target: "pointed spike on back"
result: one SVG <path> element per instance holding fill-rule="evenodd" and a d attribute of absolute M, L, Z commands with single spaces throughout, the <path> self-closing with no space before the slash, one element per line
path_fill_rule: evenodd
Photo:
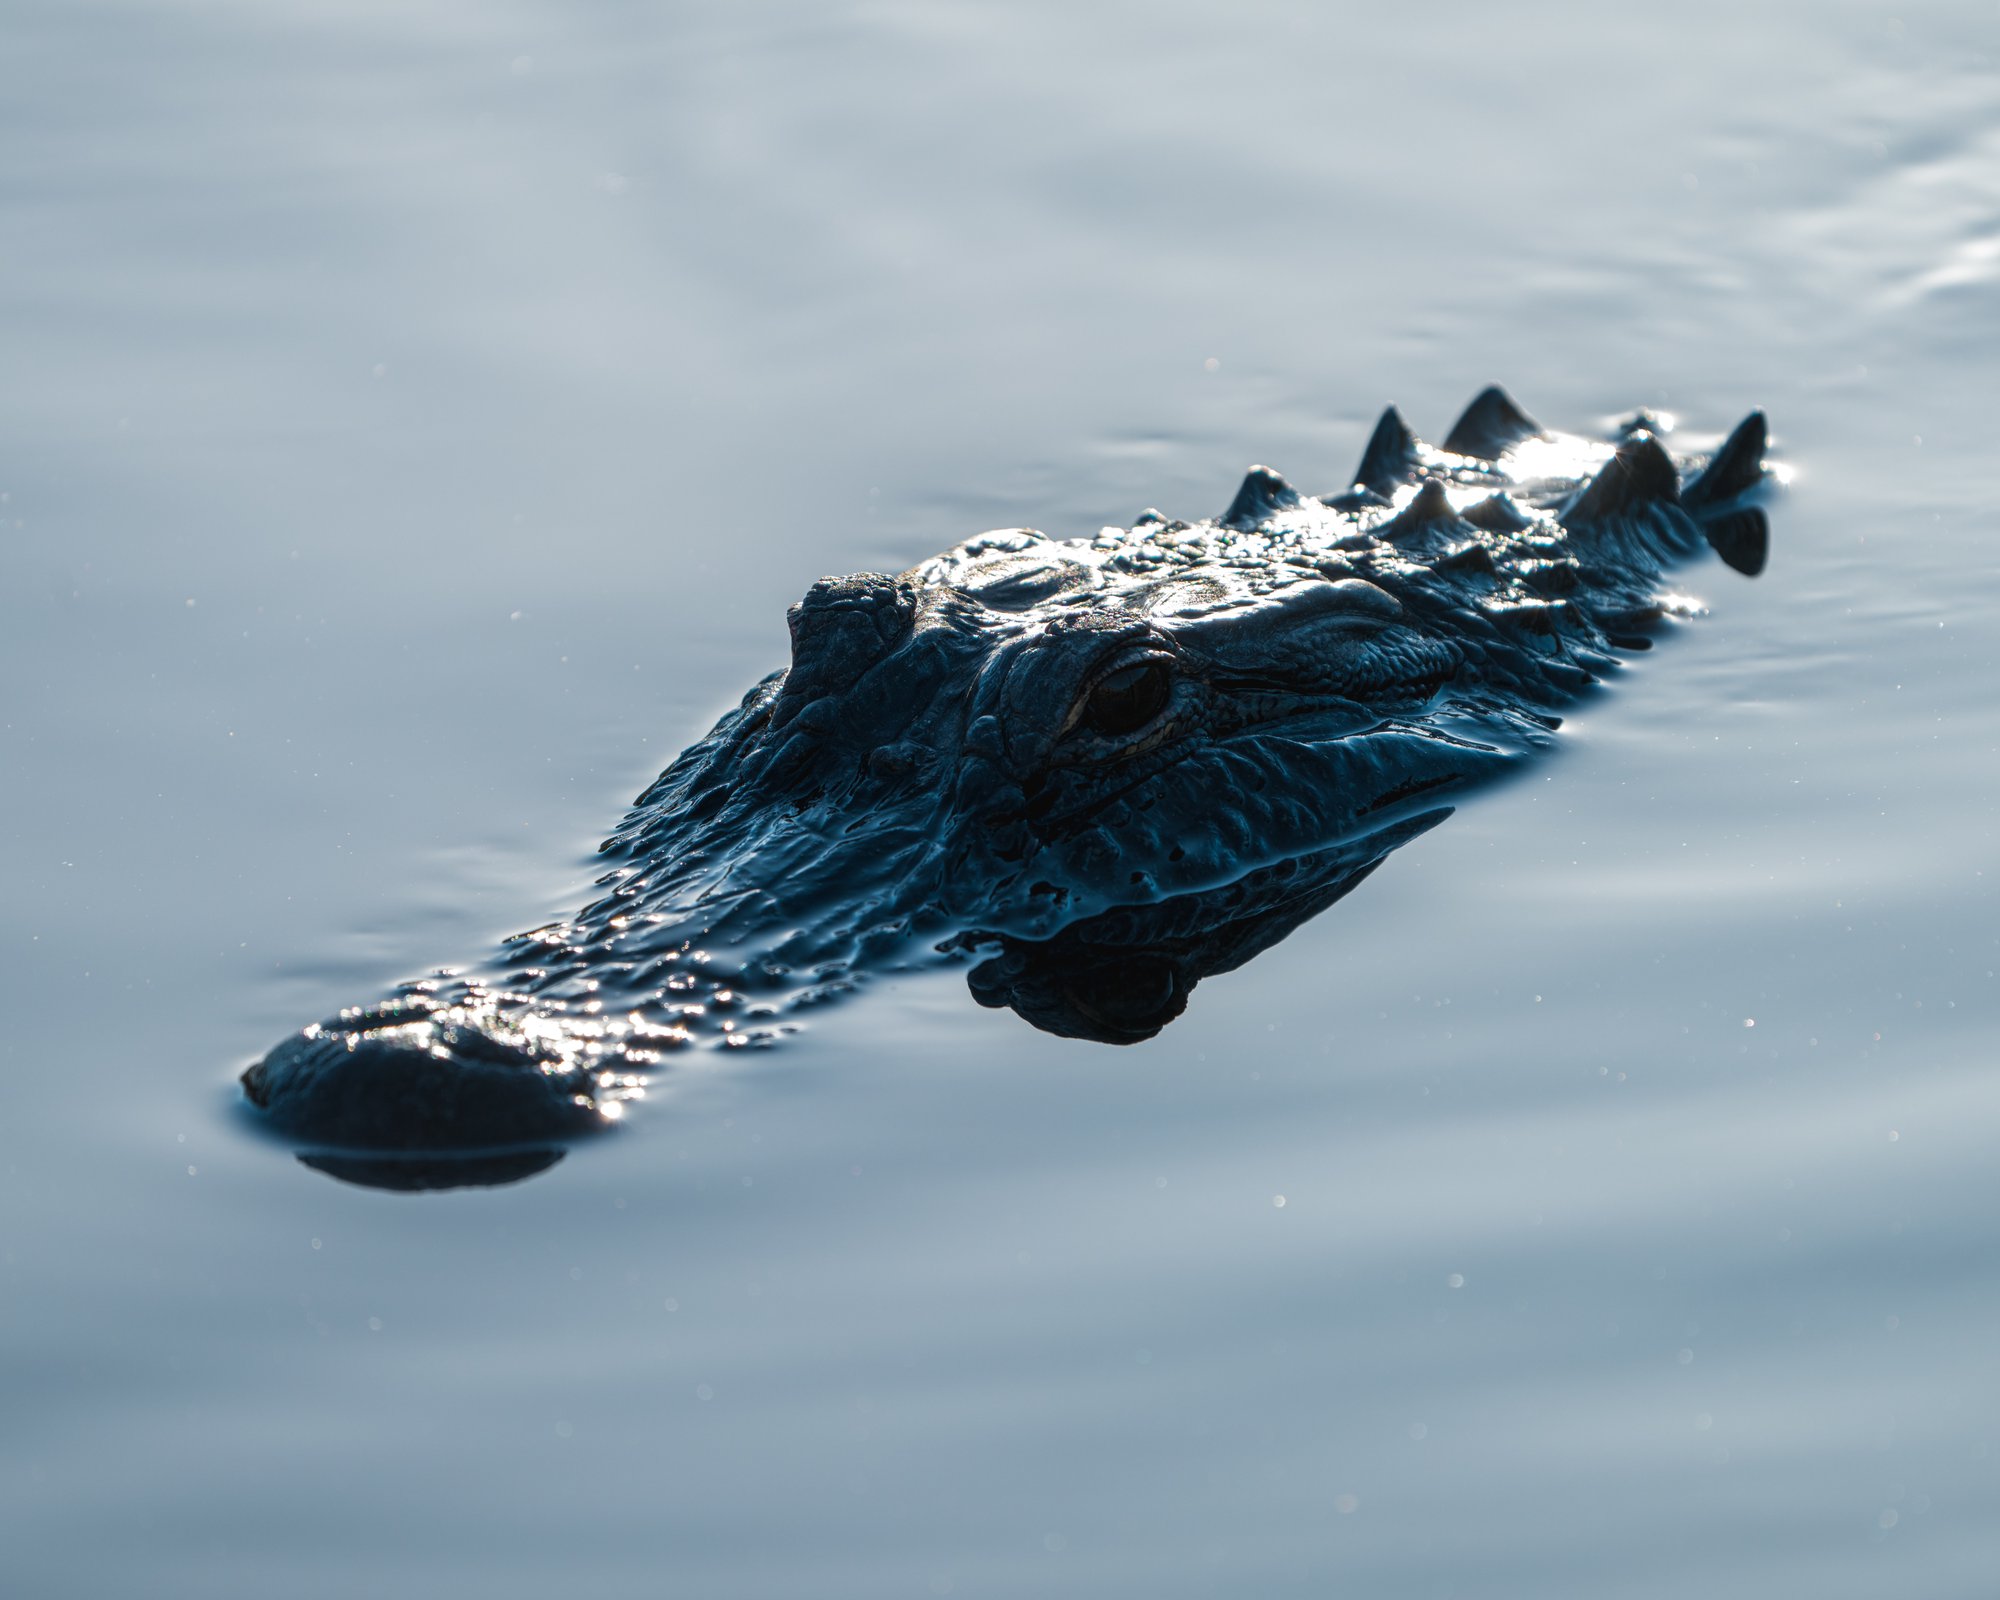
<path fill-rule="evenodd" d="M 1758 485 L 1763 479 L 1763 457 L 1768 444 L 1768 430 L 1764 412 L 1754 410 L 1739 423 L 1701 472 L 1688 484 L 1683 501 L 1698 514 L 1707 508 L 1722 505 Z"/>
<path fill-rule="evenodd" d="M 1453 522 L 1459 519 L 1443 483 L 1435 478 L 1427 478 L 1410 502 L 1394 517 L 1376 529 L 1377 536 L 1391 540 L 1417 533 L 1443 522 Z"/>
<path fill-rule="evenodd" d="M 1439 558 L 1435 563 L 1435 570 L 1440 572 L 1495 573 L 1497 565 L 1491 550 L 1486 544 L 1475 540 Z"/>
<path fill-rule="evenodd" d="M 1489 461 L 1498 459 L 1513 447 L 1528 440 L 1544 436 L 1545 430 L 1521 409 L 1503 389 L 1495 385 L 1486 388 L 1471 402 L 1452 428 L 1441 447 L 1448 452 Z"/>
<path fill-rule="evenodd" d="M 1257 464 L 1249 470 L 1229 508 L 1219 520 L 1222 525 L 1243 531 L 1255 528 L 1278 511 L 1295 507 L 1300 503 L 1300 496 L 1282 476 L 1268 467 Z"/>
<path fill-rule="evenodd" d="M 1464 514 L 1464 520 L 1483 530 L 1498 532 L 1519 532 L 1532 525 L 1532 519 L 1525 515 L 1508 494 L 1503 491 L 1489 496 L 1470 507 Z"/>
<path fill-rule="evenodd" d="M 1670 456 L 1651 434 L 1638 434 L 1626 442 L 1559 514 L 1564 527 L 1572 528 L 1621 514 L 1627 514 L 1651 504 L 1674 504 L 1679 498 L 1678 473 Z"/>
<path fill-rule="evenodd" d="M 1403 514 L 1415 521 L 1431 522 L 1455 517 L 1455 512 L 1444 484 L 1438 479 L 1432 478 L 1425 481 Z"/>
<path fill-rule="evenodd" d="M 1391 405 L 1382 413 L 1365 449 L 1352 481 L 1363 488 L 1386 496 L 1411 479 L 1420 458 L 1420 445 L 1395 406 Z"/>

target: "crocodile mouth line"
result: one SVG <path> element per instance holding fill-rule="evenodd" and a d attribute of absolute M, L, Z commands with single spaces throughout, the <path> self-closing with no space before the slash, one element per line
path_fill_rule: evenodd
<path fill-rule="evenodd" d="M 1096 791 L 1067 807 L 1057 808 L 1053 800 L 1042 799 L 1049 793 L 1047 778 L 1028 801 L 1024 816 L 1046 838 L 1054 839 L 1077 830 L 1103 811 L 1124 800 L 1137 789 L 1196 756 L 1197 750 L 1211 742 L 1203 730 L 1191 730 L 1176 739 L 1156 745 L 1143 754 L 1120 764 L 1116 786 Z M 1081 769 L 1063 768 L 1072 772 Z"/>
<path fill-rule="evenodd" d="M 1325 745 L 1377 735 L 1406 725 L 1399 719 L 1386 717 L 1353 700 L 1331 695 L 1306 704 L 1295 703 L 1273 714 L 1243 719 L 1220 731 L 1202 730 L 1190 732 L 1122 765 L 1116 783 L 1063 807 L 1036 811 L 1036 797 L 1031 797 L 1025 814 L 1029 822 L 1050 842 L 1075 834 L 1105 812 L 1177 766 L 1199 760 L 1205 752 L 1247 747 L 1258 741 L 1279 740 L 1298 745 Z"/>

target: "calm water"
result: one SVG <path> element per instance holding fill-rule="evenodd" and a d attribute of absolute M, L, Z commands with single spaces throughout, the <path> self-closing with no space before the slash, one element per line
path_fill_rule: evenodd
<path fill-rule="evenodd" d="M 16 1595 L 1366 1596 L 1973 1597 L 2000 1588 L 2000 1086 L 1996 1072 L 1996 361 L 2000 359 L 2000 6 L 1447 9 L 1336 20 L 1319 8 L 297 4 L 16 1 L 0 34 L 0 748 L 7 1061 L 0 1083 L 0 1589 Z M 636 1126 L 514 1189 L 408 1198 L 337 1185 L 246 1134 L 230 1111 L 232 1074 L 288 1028 L 575 905 L 591 848 L 658 766 L 784 654 L 783 609 L 820 573 L 903 566 L 978 528 L 1214 513 L 1252 460 L 1337 488 L 1386 400 L 1434 435 L 1490 379 L 1559 427 L 1665 406 L 1695 435 L 1767 405 L 1796 474 L 1758 583 L 1706 563 L 1680 580 L 1710 608 L 1578 713 L 1555 756 L 1403 850 L 1358 892 L 1130 1051 L 1068 1042 L 973 1005 L 953 972 L 883 984 L 777 1053 L 696 1062 Z"/>

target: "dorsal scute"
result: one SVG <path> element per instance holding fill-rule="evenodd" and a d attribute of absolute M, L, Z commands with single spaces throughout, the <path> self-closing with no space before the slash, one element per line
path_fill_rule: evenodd
<path fill-rule="evenodd" d="M 1392 518 L 1380 525 L 1375 531 L 1378 536 L 1392 540 L 1413 534 L 1441 524 L 1457 520 L 1457 515 L 1444 484 L 1436 478 L 1427 478 L 1407 505 Z"/>
<path fill-rule="evenodd" d="M 1470 506 L 1463 514 L 1464 520 L 1485 531 L 1509 533 L 1522 531 L 1531 526 L 1533 521 L 1513 500 L 1505 491 L 1500 491 Z"/>
<path fill-rule="evenodd" d="M 1381 414 L 1354 474 L 1353 483 L 1376 494 L 1388 496 L 1414 476 L 1421 460 L 1421 444 L 1392 404 Z"/>
<path fill-rule="evenodd" d="M 1674 462 L 1659 441 L 1650 434 L 1638 434 L 1627 440 L 1560 513 L 1560 519 L 1566 528 L 1575 528 L 1612 517 L 1631 514 L 1650 505 L 1670 505 L 1679 502 L 1679 477 Z"/>
<path fill-rule="evenodd" d="M 1763 411 L 1752 411 L 1736 427 L 1703 468 L 1687 485 L 1683 498 L 1689 509 L 1698 515 L 1711 506 L 1718 507 L 1760 485 L 1764 476 L 1763 458 L 1768 445 L 1768 429 Z"/>
<path fill-rule="evenodd" d="M 1528 440 L 1546 436 L 1543 427 L 1520 408 L 1503 389 L 1496 385 L 1482 389 L 1457 420 L 1441 447 L 1447 452 L 1486 461 L 1497 460 L 1513 447 Z"/>
<path fill-rule="evenodd" d="M 1241 531 L 1253 529 L 1278 512 L 1296 507 L 1301 503 L 1301 496 L 1280 474 L 1267 466 L 1257 465 L 1250 468 L 1229 507 L 1219 520 L 1222 525 Z"/>

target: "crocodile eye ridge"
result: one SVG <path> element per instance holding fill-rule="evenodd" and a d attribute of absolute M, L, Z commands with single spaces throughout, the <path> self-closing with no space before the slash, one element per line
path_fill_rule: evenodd
<path fill-rule="evenodd" d="M 1121 737 L 1141 730 L 1165 709 L 1171 697 L 1171 676 L 1165 662 L 1151 658 L 1122 667 L 1101 678 L 1089 691 L 1080 721 L 1092 731 L 1106 737 Z"/>

